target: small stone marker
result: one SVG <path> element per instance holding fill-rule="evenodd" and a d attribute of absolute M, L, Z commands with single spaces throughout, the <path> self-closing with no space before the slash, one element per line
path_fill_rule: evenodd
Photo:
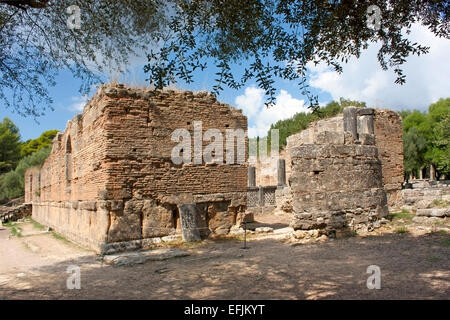
<path fill-rule="evenodd" d="M 178 206 L 180 217 L 183 241 L 187 242 L 200 241 L 201 239 L 198 225 L 197 214 L 197 208 L 195 202 L 190 204 L 183 204 Z"/>

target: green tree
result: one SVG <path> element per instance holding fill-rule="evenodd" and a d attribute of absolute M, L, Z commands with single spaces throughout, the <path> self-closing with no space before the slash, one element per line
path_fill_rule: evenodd
<path fill-rule="evenodd" d="M 24 194 L 24 174 L 27 169 L 34 166 L 42 166 L 45 160 L 51 152 L 51 147 L 47 146 L 40 149 L 40 150 L 29 155 L 20 160 L 15 170 L 8 172 L 4 174 L 0 175 L 0 201 L 4 201 L 8 199 L 18 198 Z"/>
<path fill-rule="evenodd" d="M 449 122 L 450 114 L 450 98 L 445 99 L 441 99 L 437 102 L 430 105 L 427 112 L 421 112 L 417 110 L 403 112 L 403 132 L 405 168 L 405 173 L 416 172 L 421 168 L 427 166 L 434 165 L 438 173 L 448 175 L 450 174 L 450 149 L 449 144 L 450 126 Z"/>
<path fill-rule="evenodd" d="M 23 115 L 40 116 L 52 102 L 46 87 L 54 85 L 58 70 L 67 69 L 83 81 L 82 92 L 87 93 L 92 84 L 100 81 L 98 74 L 111 68 L 115 71 L 123 70 L 130 56 L 153 48 L 148 55 L 149 61 L 143 70 L 149 73 L 149 81 L 157 87 L 163 87 L 180 79 L 192 83 L 194 71 L 213 65 L 217 70 L 214 89 L 217 93 L 225 87 L 240 88 L 253 79 L 265 91 L 269 104 L 275 101 L 275 77 L 297 82 L 302 92 L 316 105 L 317 98 L 309 92 L 307 83 L 308 65 L 322 62 L 341 72 L 341 64 L 351 57 L 359 57 L 371 42 L 380 42 L 378 59 L 382 69 L 392 68 L 397 75 L 396 83 L 404 83 L 405 79 L 401 66 L 411 54 L 418 55 L 429 52 L 427 47 L 410 41 L 407 35 L 415 21 L 427 26 L 434 34 L 445 38 L 450 38 L 448 0 L 425 1 L 421 0 L 325 1 L 310 0 L 302 1 L 278 0 L 166 0 L 83 0 L 61 1 L 39 0 L 0 0 L 0 98 L 7 107 L 12 107 Z M 77 5 L 81 11 L 81 29 L 69 29 L 66 24 L 68 16 L 67 7 Z M 371 28 L 367 21 L 369 16 L 381 22 L 381 28 Z M 370 5 L 376 5 L 381 10 L 379 18 L 368 10 Z M 244 61 L 248 62 L 246 67 L 230 69 Z"/>
<path fill-rule="evenodd" d="M 55 137 L 58 132 L 58 130 L 50 130 L 43 132 L 39 138 L 33 139 L 27 141 L 22 145 L 20 153 L 21 157 L 24 157 L 40 150 L 41 148 L 51 146 L 53 138 Z"/>
<path fill-rule="evenodd" d="M 445 99 L 441 99 L 437 102 L 429 106 L 428 120 L 431 133 L 429 140 L 429 147 L 425 156 L 429 162 L 433 164 L 438 172 L 446 175 L 450 175 L 450 102 L 450 98 Z"/>
<path fill-rule="evenodd" d="M 14 169 L 16 166 L 20 158 L 20 135 L 19 130 L 15 124 L 8 118 L 5 117 L 1 123 L 0 121 L 0 174 Z"/>
<path fill-rule="evenodd" d="M 412 127 L 411 129 L 406 132 L 403 136 L 404 156 L 404 167 L 406 176 L 413 172 L 417 175 L 418 170 L 425 165 L 425 161 L 424 156 L 426 152 L 427 145 L 427 141 L 425 137 L 421 135 L 416 127 Z"/>

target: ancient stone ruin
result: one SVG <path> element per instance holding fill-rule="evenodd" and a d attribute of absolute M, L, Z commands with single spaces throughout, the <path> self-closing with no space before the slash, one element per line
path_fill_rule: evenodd
<path fill-rule="evenodd" d="M 181 232 L 184 225 L 183 236 L 189 241 L 212 235 L 226 234 L 246 209 L 247 171 L 246 163 L 211 162 L 175 164 L 171 158 L 172 151 L 178 142 L 172 141 L 171 136 L 175 129 L 184 128 L 193 136 L 195 122 L 201 121 L 201 133 L 211 128 L 217 129 L 225 135 L 225 131 L 236 129 L 247 130 L 247 120 L 241 111 L 216 101 L 215 96 L 204 92 L 196 93 L 190 92 L 142 90 L 127 88 L 121 85 L 103 85 L 85 107 L 83 113 L 68 122 L 65 131 L 55 137 L 51 154 L 40 169 L 30 169 L 25 173 L 26 189 L 26 202 L 33 202 L 32 217 L 38 222 L 48 226 L 69 239 L 102 253 L 125 249 L 135 249 L 170 239 Z M 244 137 L 243 143 L 246 150 L 248 140 Z M 196 230 L 195 234 L 189 234 L 189 228 Z M 232 139 L 232 147 L 240 141 Z M 204 141 L 200 147 L 208 145 L 209 141 Z M 231 156 L 237 158 L 237 152 Z M 194 213 L 196 219 L 190 219 Z M 227 149 L 226 157 L 230 157 Z"/>
<path fill-rule="evenodd" d="M 402 208 L 415 213 L 414 221 L 421 222 L 425 221 L 430 222 L 434 220 L 440 221 L 439 220 L 446 217 L 450 217 L 450 180 L 444 180 L 438 181 L 432 180 L 419 179 L 415 180 L 410 180 L 409 187 L 402 190 L 402 198 L 399 204 Z"/>
<path fill-rule="evenodd" d="M 263 199 L 269 198 L 270 188 L 275 188 L 272 193 L 273 201 L 265 203 L 260 200 L 260 206 L 271 204 L 270 210 L 278 210 L 294 213 L 291 225 L 295 229 L 321 229 L 333 232 L 338 229 L 369 230 L 379 225 L 379 220 L 388 215 L 388 204 L 394 204 L 400 195 L 403 178 L 403 159 L 402 126 L 400 115 L 392 111 L 350 107 L 344 109 L 344 114 L 331 118 L 317 121 L 306 129 L 287 138 L 287 146 L 280 154 L 281 159 L 267 162 L 277 169 L 272 171 L 273 178 L 258 179 L 261 181 L 278 181 L 276 186 L 259 186 Z M 271 172 L 266 164 L 264 168 L 259 168 L 258 172 Z M 249 178 L 253 176 L 254 169 L 249 167 Z M 254 207 L 254 200 L 249 207 Z"/>
<path fill-rule="evenodd" d="M 80 114 L 68 122 L 65 131 L 55 137 L 51 153 L 41 168 L 29 168 L 25 174 L 25 202 L 32 202 L 32 215 L 34 219 L 73 241 L 102 253 L 151 247 L 156 244 L 181 238 L 185 241 L 196 241 L 211 236 L 225 235 L 245 222 L 252 221 L 253 213 L 281 210 L 292 214 L 291 225 L 294 229 L 311 230 L 325 230 L 329 235 L 341 229 L 372 230 L 388 212 L 388 202 L 396 202 L 403 178 L 403 156 L 401 120 L 399 115 L 392 111 L 347 107 L 342 115 L 315 122 L 306 129 L 288 138 L 287 148 L 263 170 L 248 166 L 247 118 L 240 111 L 217 101 L 214 95 L 204 92 L 132 89 L 121 85 L 102 85 Z M 180 135 L 174 140 L 174 134 L 178 129 L 188 136 L 189 144 L 180 149 Z M 212 141 L 223 147 L 224 152 L 209 148 Z M 275 176 L 260 179 L 256 179 L 261 172 L 270 173 Z M 178 161 L 174 161 L 174 149 L 179 151 Z M 206 157 L 206 150 L 210 152 L 211 158 Z M 276 169 L 269 167 L 275 162 Z M 261 186 L 263 181 L 271 184 Z"/>

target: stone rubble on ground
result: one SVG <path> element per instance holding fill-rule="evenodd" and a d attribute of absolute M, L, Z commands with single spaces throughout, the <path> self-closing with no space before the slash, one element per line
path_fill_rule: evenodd
<path fill-rule="evenodd" d="M 269 227 L 257 227 L 259 228 L 255 228 L 255 232 L 258 233 L 269 233 L 273 232 L 273 228 Z"/>
<path fill-rule="evenodd" d="M 189 253 L 183 250 L 176 249 L 170 248 L 163 248 L 165 249 L 160 249 L 145 251 L 132 252 L 107 255 L 103 256 L 103 261 L 108 264 L 116 266 L 128 266 L 136 264 L 141 264 L 147 261 L 158 261 L 165 260 L 177 257 L 184 257 L 189 255 Z"/>

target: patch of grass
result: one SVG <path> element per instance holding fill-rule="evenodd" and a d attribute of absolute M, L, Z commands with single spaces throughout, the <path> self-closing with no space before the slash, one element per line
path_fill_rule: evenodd
<path fill-rule="evenodd" d="M 435 199 L 433 202 L 433 203 L 435 207 L 439 207 L 444 208 L 450 206 L 450 203 L 445 201 L 441 199 Z"/>
<path fill-rule="evenodd" d="M 42 225 L 34 220 L 32 218 L 30 221 L 35 229 L 42 231 L 46 230 L 47 228 L 43 225 Z"/>
<path fill-rule="evenodd" d="M 449 233 L 445 230 L 440 230 L 440 233 L 444 235 L 447 235 Z"/>
<path fill-rule="evenodd" d="M 438 262 L 442 259 L 435 257 L 429 257 L 431 258 L 427 258 L 426 261 L 431 262 Z"/>
<path fill-rule="evenodd" d="M 409 210 L 405 209 L 402 209 L 401 213 L 404 214 L 409 214 L 410 213 Z"/>
<path fill-rule="evenodd" d="M 16 223 L 11 221 L 8 222 L 3 224 L 3 226 L 8 227 L 10 229 L 11 233 L 13 236 L 22 237 L 22 229 L 20 227 L 16 226 Z"/>
<path fill-rule="evenodd" d="M 450 238 L 443 240 L 442 244 L 447 247 L 450 247 Z"/>
<path fill-rule="evenodd" d="M 13 226 L 13 227 L 10 228 L 11 232 L 11 234 L 18 237 L 22 237 L 22 232 L 21 228 Z"/>
<path fill-rule="evenodd" d="M 392 220 L 404 219 L 405 220 L 412 220 L 414 216 L 414 215 L 407 210 L 403 209 L 401 213 L 396 213 L 394 212 L 389 215 Z M 405 210 L 406 212 L 403 211 Z"/>
<path fill-rule="evenodd" d="M 445 221 L 435 221 L 433 224 L 433 226 L 437 227 L 435 226 L 440 226 L 445 225 Z"/>
<path fill-rule="evenodd" d="M 58 240 L 60 240 L 64 242 L 69 243 L 69 240 L 68 240 L 64 237 L 63 236 L 56 233 L 55 232 L 51 232 L 53 237 Z"/>
<path fill-rule="evenodd" d="M 189 249 L 196 248 L 200 247 L 204 245 L 202 242 L 203 241 L 198 241 L 194 242 L 183 242 L 181 245 L 182 248 Z"/>
<path fill-rule="evenodd" d="M 396 229 L 393 231 L 399 234 L 404 234 L 409 232 L 409 230 L 405 227 L 400 227 Z"/>
<path fill-rule="evenodd" d="M 358 236 L 358 233 L 356 231 L 352 230 L 353 231 L 349 231 L 346 236 L 347 238 L 356 237 Z"/>

